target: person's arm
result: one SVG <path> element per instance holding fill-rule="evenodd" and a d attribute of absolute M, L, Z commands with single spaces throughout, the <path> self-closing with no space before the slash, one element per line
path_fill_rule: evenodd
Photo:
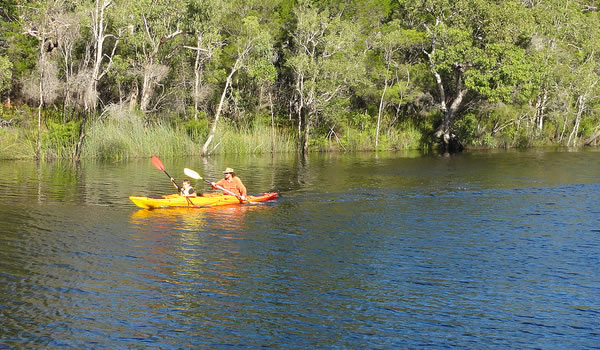
<path fill-rule="evenodd" d="M 240 179 L 238 177 L 238 189 L 240 193 L 240 196 L 242 200 L 246 200 L 247 193 L 247 189 L 246 188 Z"/>
<path fill-rule="evenodd" d="M 216 182 L 211 182 L 212 189 L 217 189 L 216 185 L 217 186 L 219 186 L 223 187 L 224 181 L 226 180 L 222 179 L 220 180 L 219 181 L 215 183 Z"/>
<path fill-rule="evenodd" d="M 172 178 L 170 178 L 171 182 L 177 190 L 179 192 L 180 192 L 180 188 L 176 183 L 174 179 L 175 178 L 170 177 Z"/>

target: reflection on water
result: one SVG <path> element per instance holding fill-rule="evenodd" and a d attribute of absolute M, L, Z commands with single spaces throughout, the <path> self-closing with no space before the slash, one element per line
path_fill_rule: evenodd
<path fill-rule="evenodd" d="M 302 160 L 291 156 L 214 158 L 190 163 L 188 159 L 162 159 L 171 174 L 180 182 L 183 167 L 194 168 L 209 179 L 216 179 L 227 165 L 236 168 L 251 193 L 273 191 L 282 193 L 278 201 L 228 207 L 139 210 L 127 199 L 129 195 L 161 195 L 173 191 L 168 179 L 146 160 L 119 163 L 85 162 L 78 166 L 68 163 L 0 162 L 0 348 L 152 348 L 161 349 L 238 347 L 299 348 L 597 348 L 600 341 L 596 320 L 600 314 L 600 210 L 600 167 L 596 152 L 531 152 L 463 154 L 451 157 L 408 157 L 391 154 L 318 154 Z"/>

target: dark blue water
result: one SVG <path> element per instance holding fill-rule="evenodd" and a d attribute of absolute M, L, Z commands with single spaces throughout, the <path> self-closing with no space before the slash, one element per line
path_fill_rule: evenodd
<path fill-rule="evenodd" d="M 188 349 L 207 348 L 489 348 L 600 349 L 600 152 L 530 152 L 476 153 L 447 157 L 398 155 L 314 155 L 303 161 L 293 156 L 220 158 L 204 160 L 163 159 L 168 172 L 181 181 L 183 166 L 195 169 L 208 179 L 217 178 L 224 167 L 234 167 L 251 192 L 279 191 L 279 200 L 257 205 L 209 209 L 139 210 L 126 198 L 131 194 L 152 195 L 172 192 L 167 178 L 146 160 L 119 163 L 85 162 L 78 166 L 67 163 L 0 162 L 0 348 Z M 195 184 L 198 189 L 209 190 L 200 183 Z"/>

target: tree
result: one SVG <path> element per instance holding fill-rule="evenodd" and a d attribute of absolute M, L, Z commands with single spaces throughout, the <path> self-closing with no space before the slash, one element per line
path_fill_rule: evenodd
<path fill-rule="evenodd" d="M 302 1 L 294 11 L 296 26 L 292 34 L 293 44 L 292 48 L 288 54 L 287 65 L 293 71 L 295 90 L 295 107 L 298 117 L 298 134 L 301 144 L 300 148 L 304 154 L 308 151 L 311 127 L 326 108 L 330 106 L 337 99 L 348 93 L 354 84 L 358 84 L 363 78 L 365 73 L 362 56 L 355 46 L 359 37 L 360 29 L 356 23 L 342 20 L 339 14 L 330 14 L 328 9 L 321 10 L 307 1 Z"/>
<path fill-rule="evenodd" d="M 198 116 L 200 100 L 200 92 L 203 80 L 205 66 L 218 55 L 218 49 L 224 45 L 224 43 L 219 32 L 219 23 L 223 20 L 223 16 L 230 11 L 227 8 L 227 3 L 219 0 L 192 0 L 188 2 L 186 16 L 186 31 L 193 34 L 195 46 L 187 45 L 183 47 L 194 52 L 194 82 L 193 87 L 194 119 L 197 120 Z"/>
<path fill-rule="evenodd" d="M 577 2 L 566 3 L 556 0 L 550 0 L 530 4 L 535 19 L 537 31 L 534 36 L 532 53 L 538 72 L 538 78 L 534 83 L 537 92 L 536 105 L 536 124 L 541 132 L 544 118 L 547 114 L 554 115 L 556 127 L 555 140 L 562 143 L 568 133 L 567 145 L 576 144 L 582 119 L 589 110 L 589 106 L 598 100 L 598 80 L 600 76 L 600 67 L 598 63 L 600 46 L 598 38 L 600 34 L 599 17 L 598 12 L 589 12 L 589 3 Z"/>
<path fill-rule="evenodd" d="M 242 24 L 240 33 L 233 37 L 235 41 L 231 43 L 228 52 L 232 53 L 231 58 L 234 60 L 224 85 L 211 129 L 209 135 L 202 148 L 202 155 L 209 155 L 208 148 L 214 138 L 219 119 L 224 105 L 227 92 L 232 83 L 233 77 L 239 70 L 244 69 L 251 71 L 258 65 L 269 62 L 272 54 L 272 39 L 268 31 L 263 30 L 262 26 L 258 23 L 258 18 L 254 16 L 248 16 L 242 20 Z"/>
<path fill-rule="evenodd" d="M 11 85 L 12 73 L 12 65 L 8 58 L 4 56 L 0 56 L 0 98 L 4 92 L 10 89 Z"/>
<path fill-rule="evenodd" d="M 141 73 L 141 85 L 140 108 L 145 114 L 156 108 L 151 108 L 151 102 L 156 88 L 167 75 L 170 69 L 167 60 L 174 54 L 177 47 L 167 45 L 183 33 L 183 19 L 185 12 L 184 2 L 175 2 L 168 0 L 138 0 L 127 5 L 123 18 L 128 24 L 128 30 L 125 40 L 135 48 L 136 59 L 133 64 L 138 65 Z"/>
<path fill-rule="evenodd" d="M 374 46 L 381 51 L 381 55 L 385 66 L 383 88 L 379 102 L 377 123 L 376 130 L 375 146 L 377 147 L 379 142 L 379 134 L 382 115 L 385 105 L 386 93 L 391 86 L 395 84 L 401 84 L 400 77 L 398 70 L 403 68 L 402 65 L 403 61 L 411 47 L 421 44 L 424 38 L 422 34 L 413 29 L 403 29 L 400 20 L 395 20 L 383 26 L 381 30 L 377 33 L 379 37 Z"/>
<path fill-rule="evenodd" d="M 91 51 L 92 63 L 92 67 L 83 96 L 84 106 L 84 116 L 80 126 L 79 139 L 75 151 L 75 160 L 79 160 L 82 150 L 83 144 L 86 134 L 86 126 L 89 114 L 96 109 L 98 101 L 98 82 L 106 75 L 110 68 L 112 63 L 112 59 L 118 46 L 120 36 L 106 32 L 109 24 L 107 10 L 114 5 L 112 0 L 95 0 L 94 7 L 89 11 L 91 20 L 90 25 L 93 40 L 92 42 L 93 48 L 88 47 Z M 115 40 L 112 46 L 112 50 L 109 55 L 104 52 L 105 41 L 109 38 L 114 38 Z"/>
<path fill-rule="evenodd" d="M 12 81 L 12 72 L 13 66 L 8 56 L 6 56 L 7 40 L 6 36 L 8 35 L 10 24 L 13 18 L 17 16 L 15 4 L 11 1 L 7 1 L 5 5 L 0 10 L 0 101 L 3 94 L 11 89 Z"/>
<path fill-rule="evenodd" d="M 32 2 L 20 8 L 19 17 L 24 33 L 38 40 L 38 45 L 37 76 L 30 81 L 37 86 L 37 94 L 31 93 L 32 99 L 37 99 L 38 105 L 38 120 L 36 147 L 36 158 L 41 159 L 41 135 L 42 107 L 47 103 L 51 103 L 57 96 L 56 92 L 59 88 L 58 85 L 56 63 L 51 60 L 51 55 L 55 54 L 56 44 L 56 28 L 61 25 L 54 19 L 54 15 L 61 10 L 60 4 L 52 2 L 36 1 Z"/>
<path fill-rule="evenodd" d="M 526 7 L 520 2 L 511 0 L 500 2 L 481 0 L 421 0 L 404 2 L 402 8 L 407 14 L 407 23 L 413 23 L 415 29 L 423 30 L 428 39 L 428 44 L 422 48 L 436 85 L 435 95 L 441 114 L 441 119 L 434 135 L 441 140 L 444 151 L 457 148 L 459 143 L 452 131 L 453 123 L 464 103 L 468 93 L 485 98 L 491 101 L 502 101 L 511 102 L 518 94 L 513 93 L 519 91 L 530 78 L 532 68 L 526 58 L 526 50 L 531 34 L 531 24 L 527 22 L 530 17 Z"/>

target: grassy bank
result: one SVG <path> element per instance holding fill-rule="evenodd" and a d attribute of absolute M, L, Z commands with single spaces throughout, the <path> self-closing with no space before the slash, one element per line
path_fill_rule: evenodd
<path fill-rule="evenodd" d="M 150 121 L 133 112 L 117 111 L 101 118 L 92 118 L 86 128 L 86 136 L 82 150 L 82 158 L 119 160 L 153 156 L 200 155 L 208 130 L 208 122 L 179 121 L 175 124 L 163 119 Z M 215 137 L 209 148 L 209 154 L 234 153 L 241 154 L 279 152 L 295 152 L 298 143 L 293 134 L 281 129 L 272 129 L 268 126 L 259 124 L 241 129 L 222 122 L 217 129 Z M 15 121 L 11 127 L 0 128 L 0 159 L 32 159 L 36 158 L 37 142 L 37 122 L 34 110 L 25 109 L 3 116 L 5 120 L 9 117 Z M 65 159 L 72 158 L 79 138 L 80 122 L 64 122 L 52 115 L 43 115 L 40 153 L 41 159 Z M 198 128 L 198 123 L 204 127 Z"/>
<path fill-rule="evenodd" d="M 97 122 L 91 125 L 89 135 L 86 141 L 83 156 L 87 158 L 106 159 L 122 159 L 142 157 L 147 157 L 158 154 L 164 156 L 189 155 L 200 155 L 204 140 L 189 134 L 188 130 L 182 127 L 175 127 L 163 121 L 146 125 L 140 120 L 130 120 L 125 122 L 118 122 L 111 121 Z M 269 153 L 273 148 L 273 152 L 290 152 L 295 150 L 296 140 L 279 130 L 275 131 L 273 140 L 271 129 L 263 126 L 257 126 L 243 130 L 235 130 L 232 126 L 223 125 L 218 129 L 213 142 L 208 149 L 211 154 L 228 153 Z"/>
<path fill-rule="evenodd" d="M 158 155 L 165 156 L 200 155 L 202 147 L 207 137 L 210 123 L 206 118 L 198 121 L 184 120 L 174 120 L 163 117 L 152 120 L 144 118 L 142 114 L 120 109 L 99 117 L 90 118 L 82 152 L 82 158 L 120 160 Z M 383 127 L 376 147 L 374 126 L 347 125 L 327 130 L 313 130 L 309 144 L 309 152 L 346 152 L 431 149 L 433 124 L 429 122 L 419 126 L 405 122 L 398 125 Z M 256 122 L 244 127 L 237 126 L 226 119 L 221 119 L 213 143 L 209 147 L 209 154 L 236 154 L 285 153 L 296 152 L 299 146 L 297 131 L 294 127 L 272 129 L 269 123 Z M 494 128 L 469 115 L 456 123 L 457 134 L 466 149 L 521 148 L 555 145 L 560 143 L 553 142 L 550 133 L 540 134 L 526 124 L 512 123 L 495 133 L 489 132 Z M 0 116 L 5 120 L 13 120 L 12 126 L 0 128 L 0 159 L 35 159 L 37 147 L 37 110 L 25 109 Z M 52 110 L 43 112 L 40 150 L 42 159 L 69 159 L 73 157 L 79 136 L 80 121 L 64 121 L 61 113 Z M 596 130 L 587 126 L 582 132 L 584 137 Z M 550 130 L 563 130 L 559 124 Z"/>
<path fill-rule="evenodd" d="M 200 155 L 205 137 L 199 138 L 189 134 L 185 128 L 173 126 L 166 122 L 157 122 L 146 126 L 142 120 L 130 120 L 124 121 L 104 120 L 89 123 L 82 153 L 82 158 L 119 160 L 157 155 L 167 156 L 188 155 Z M 272 130 L 269 126 L 257 125 L 241 130 L 225 124 L 219 127 L 209 150 L 209 154 L 238 154 L 283 153 L 297 152 L 298 147 L 297 135 L 281 129 Z M 341 135 L 314 136 L 310 142 L 310 150 L 318 152 L 337 152 L 374 151 L 375 138 L 373 131 L 346 129 Z M 12 127 L 0 129 L 0 159 L 35 159 L 37 130 Z M 57 131 L 46 127 L 42 132 L 41 159 L 69 158 L 73 156 L 77 139 L 77 132 L 72 133 L 64 132 L 62 138 L 57 135 Z M 419 149 L 421 136 L 417 129 L 410 129 L 406 131 L 390 131 L 380 135 L 378 150 Z M 67 129 L 78 131 L 78 125 L 73 125 Z"/>

